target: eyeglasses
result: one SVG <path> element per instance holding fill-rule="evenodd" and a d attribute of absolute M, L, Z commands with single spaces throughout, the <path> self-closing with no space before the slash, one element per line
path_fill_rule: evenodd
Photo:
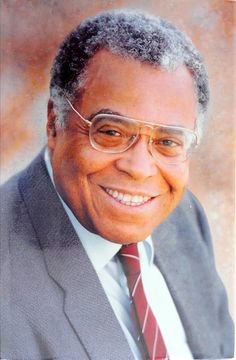
<path fill-rule="evenodd" d="M 145 135 L 149 136 L 149 145 L 152 156 L 156 159 L 168 164 L 177 164 L 185 161 L 193 150 L 198 144 L 198 137 L 195 131 L 183 127 L 158 124 L 154 124 L 137 120 L 130 118 L 113 114 L 96 114 L 90 121 L 84 118 L 73 106 L 70 101 L 66 98 L 68 103 L 72 109 L 89 127 L 89 137 L 91 145 L 94 149 L 107 153 L 112 153 L 112 154 L 124 152 L 137 142 L 141 135 Z"/>

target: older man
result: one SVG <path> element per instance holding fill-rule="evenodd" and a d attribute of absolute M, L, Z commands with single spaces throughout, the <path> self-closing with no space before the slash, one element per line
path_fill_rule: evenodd
<path fill-rule="evenodd" d="M 209 99 L 207 75 L 201 56 L 187 37 L 167 21 L 134 11 L 109 11 L 85 20 L 66 38 L 59 50 L 52 68 L 47 128 L 48 145 L 26 170 L 16 176 L 3 186 L 2 197 L 2 279 L 4 296 L 1 303 L 1 357 L 12 359 L 76 359 L 80 360 L 177 359 L 221 359 L 233 356 L 233 335 L 232 322 L 228 313 L 225 291 L 215 269 L 209 229 L 202 208 L 192 194 L 185 189 L 188 178 L 190 155 L 201 139 Z"/>

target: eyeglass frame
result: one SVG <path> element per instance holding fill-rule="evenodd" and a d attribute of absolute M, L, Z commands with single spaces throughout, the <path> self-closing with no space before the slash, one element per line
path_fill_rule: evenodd
<path fill-rule="evenodd" d="M 130 120 L 149 128 L 153 130 L 156 128 L 163 128 L 179 130 L 183 130 L 194 135 L 196 141 L 194 145 L 195 149 L 199 144 L 200 143 L 198 134 L 197 134 L 196 130 L 192 130 L 187 128 L 175 125 L 154 124 L 154 123 L 147 122 L 135 119 L 130 117 L 112 114 L 107 114 L 103 113 L 105 114 L 99 114 L 99 116 L 101 115 L 105 115 L 115 119 Z M 89 133 L 89 137 L 91 146 L 96 150 L 101 152 L 114 154 L 118 153 L 122 153 L 126 151 L 130 148 L 138 141 L 138 137 L 132 142 L 128 146 L 128 147 L 123 150 L 119 151 L 115 151 L 111 149 L 107 149 L 102 150 L 101 148 L 97 148 L 93 141 L 92 142 L 90 131 Z M 88 120 L 83 117 L 75 108 L 67 97 L 65 97 L 66 101 L 67 101 L 71 108 L 89 127 L 90 128 L 92 124 L 92 120 Z M 153 140 L 151 135 L 149 135 L 150 138 L 148 144 L 152 144 Z M 186 160 L 188 157 L 187 155 L 186 158 L 182 162 Z M 96 116 L 95 114 L 94 119 Z"/>

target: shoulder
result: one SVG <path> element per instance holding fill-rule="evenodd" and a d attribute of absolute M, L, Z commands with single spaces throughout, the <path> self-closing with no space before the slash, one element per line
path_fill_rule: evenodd
<path fill-rule="evenodd" d="M 17 217 L 17 213 L 20 209 L 22 205 L 22 198 L 21 198 L 18 186 L 18 182 L 20 177 L 20 173 L 14 176 L 5 183 L 0 187 L 1 212 L 1 235 L 5 231 L 7 227 L 11 225 Z"/>
<path fill-rule="evenodd" d="M 39 153 L 39 154 L 25 169 L 17 173 L 0 186 L 0 192 L 1 200 L 2 204 L 6 205 L 10 202 L 18 197 L 20 190 L 19 186 L 20 182 L 26 178 L 30 181 L 30 177 L 35 173 L 36 174 L 39 163 L 43 164 L 43 151 Z"/>
<path fill-rule="evenodd" d="M 203 207 L 199 201 L 196 197 L 191 191 L 187 190 L 186 190 L 181 202 L 180 203 L 178 207 L 176 208 L 171 216 L 178 221 L 182 219 L 183 218 L 187 221 L 194 222 L 198 222 L 196 223 L 200 224 L 205 221 L 207 223 L 205 211 L 204 211 Z"/>
<path fill-rule="evenodd" d="M 213 247 L 212 238 L 206 215 L 202 206 L 195 196 L 191 192 L 187 190 L 180 204 L 170 215 L 165 221 L 156 228 L 153 234 L 154 247 L 156 252 L 160 253 L 163 258 L 169 259 L 170 262 L 174 258 L 182 259 L 182 263 L 186 263 L 186 267 L 192 268 L 193 264 L 198 264 L 197 267 L 202 263 L 202 268 L 207 267 L 215 269 L 214 251 Z"/>
<path fill-rule="evenodd" d="M 209 227 L 206 215 L 204 210 L 202 206 L 198 200 L 190 190 L 186 190 L 181 202 L 176 208 L 169 216 L 164 223 L 161 224 L 156 230 L 162 234 L 171 234 L 172 238 L 180 239 L 190 244 L 196 244 L 196 240 L 200 240 L 201 242 L 205 242 L 211 249 L 211 236 Z"/>
<path fill-rule="evenodd" d="M 187 189 L 182 200 L 178 207 L 175 210 L 172 215 L 172 220 L 182 224 L 182 226 L 188 225 L 194 231 L 197 227 L 199 233 L 204 237 L 210 237 L 210 232 L 207 217 L 203 207 L 199 201 L 194 194 Z"/>
<path fill-rule="evenodd" d="M 232 353 L 233 342 L 232 338 L 233 332 L 231 319 L 228 312 L 228 306 L 226 293 L 221 280 L 218 275 L 215 264 L 214 255 L 210 231 L 205 213 L 201 204 L 190 191 L 187 190 L 180 204 L 166 220 L 155 231 L 153 235 L 156 262 L 174 296 L 174 300 L 184 325 L 185 325 L 186 315 L 191 326 L 186 333 L 192 345 L 192 350 L 195 358 L 207 358 L 211 357 L 218 358 L 228 357 L 227 355 Z M 201 333 L 194 334 L 195 323 L 207 333 L 210 328 L 212 336 L 208 337 Z M 202 349 L 203 354 L 210 352 L 211 356 L 198 355 Z M 200 347 L 196 347 L 195 338 L 199 339 Z M 216 353 L 216 357 L 211 355 Z"/>
<path fill-rule="evenodd" d="M 24 198 L 29 190 L 32 183 L 32 187 L 36 187 L 36 181 L 40 182 L 43 175 L 47 171 L 44 165 L 43 154 L 43 150 L 29 165 L 27 168 L 10 178 L 10 179 L 0 186 L 1 213 L 0 217 L 1 223 L 1 230 L 2 238 L 6 238 L 6 234 L 12 231 L 12 229 L 18 228 L 17 224 L 19 225 L 23 223 L 23 219 L 24 220 L 28 219 L 27 208 L 26 209 Z"/>

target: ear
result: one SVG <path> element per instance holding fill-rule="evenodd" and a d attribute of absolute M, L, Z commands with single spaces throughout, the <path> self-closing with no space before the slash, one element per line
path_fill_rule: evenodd
<path fill-rule="evenodd" d="M 56 119 L 56 115 L 54 109 L 54 104 L 53 100 L 49 99 L 48 104 L 48 108 L 47 119 L 48 117 L 47 126 L 47 136 L 56 136 L 56 123 L 55 125 Z"/>
<path fill-rule="evenodd" d="M 53 100 L 49 99 L 48 104 L 48 112 L 47 119 L 48 117 L 46 129 L 47 129 L 48 142 L 48 146 L 50 150 L 53 150 L 55 146 L 56 142 L 57 131 L 56 128 L 56 116 L 54 108 L 54 104 Z"/>

